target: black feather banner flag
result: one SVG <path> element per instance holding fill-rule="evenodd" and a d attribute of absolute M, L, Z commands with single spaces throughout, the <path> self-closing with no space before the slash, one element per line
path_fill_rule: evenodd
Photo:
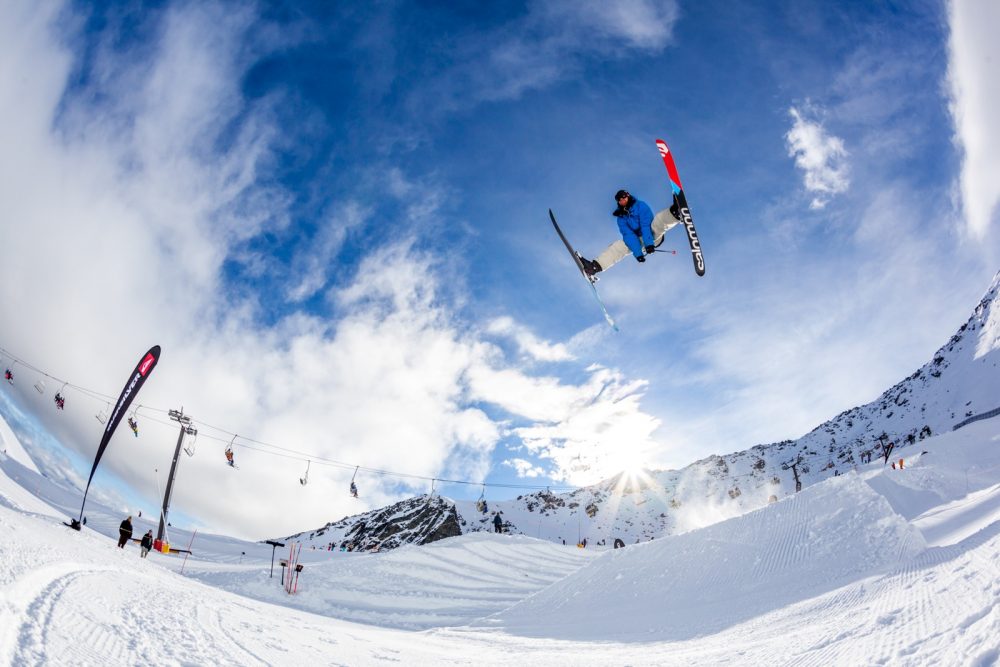
<path fill-rule="evenodd" d="M 140 389 L 148 378 L 159 359 L 160 353 L 160 347 L 156 344 L 143 356 L 129 377 L 106 424 L 95 458 L 83 497 L 79 518 L 71 521 L 70 527 L 80 531 L 87 494 L 95 472 L 116 428 Z"/>

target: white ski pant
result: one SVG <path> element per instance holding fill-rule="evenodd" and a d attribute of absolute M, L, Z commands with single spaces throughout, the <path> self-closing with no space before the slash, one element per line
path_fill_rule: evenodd
<path fill-rule="evenodd" d="M 619 239 L 610 245 L 599 255 L 595 259 L 605 271 L 625 257 L 632 254 L 623 240 Z M 656 246 L 660 245 L 666 232 L 680 223 L 668 209 L 663 209 L 655 215 L 651 224 L 651 228 Z"/>

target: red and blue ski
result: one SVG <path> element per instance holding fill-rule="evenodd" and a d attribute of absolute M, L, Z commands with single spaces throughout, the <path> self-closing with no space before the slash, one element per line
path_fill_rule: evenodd
<path fill-rule="evenodd" d="M 663 139 L 657 139 L 656 143 L 662 157 L 667 170 L 673 193 L 674 202 L 677 207 L 679 217 L 686 230 L 694 264 L 695 271 L 698 276 L 703 276 L 705 272 L 705 264 L 701 247 L 677 169 L 670 151 Z"/>

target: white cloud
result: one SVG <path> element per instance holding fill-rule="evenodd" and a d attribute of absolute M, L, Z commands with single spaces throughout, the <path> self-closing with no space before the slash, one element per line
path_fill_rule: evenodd
<path fill-rule="evenodd" d="M 352 201 L 345 204 L 325 221 L 315 235 L 307 241 L 307 247 L 296 255 L 292 271 L 293 275 L 300 276 L 299 281 L 287 289 L 287 298 L 295 303 L 309 298 L 326 285 L 336 256 L 340 251 L 346 238 L 351 231 L 361 226 L 368 218 L 371 211 Z"/>
<path fill-rule="evenodd" d="M 551 343 L 541 340 L 525 327 L 517 323 L 511 317 L 505 316 L 494 319 L 486 325 L 486 333 L 505 336 L 514 340 L 522 354 L 529 356 L 533 360 L 548 362 L 568 361 L 573 358 L 564 343 Z"/>
<path fill-rule="evenodd" d="M 519 478 L 535 478 L 543 476 L 546 472 L 543 468 L 534 465 L 530 462 L 524 459 L 517 458 L 509 459 L 503 461 L 503 465 L 514 468 Z"/>
<path fill-rule="evenodd" d="M 600 0 L 584 0 L 569 3 L 540 3 L 534 8 L 556 32 L 561 30 L 574 36 L 584 48 L 601 49 L 599 41 L 603 39 L 631 48 L 657 50 L 664 48 L 671 41 L 673 25 L 680 14 L 676 3 L 651 0 L 623 0 L 609 4 Z"/>
<path fill-rule="evenodd" d="M 679 14 L 674 0 L 629 0 L 617 3 L 586 0 L 582 2 L 533 2 L 525 14 L 507 24 L 483 33 L 471 34 L 456 44 L 452 61 L 458 63 L 426 87 L 424 101 L 445 109 L 463 107 L 485 101 L 516 99 L 527 91 L 542 88 L 574 71 L 585 58 L 595 55 L 604 58 L 617 58 L 636 50 L 656 52 L 666 48 L 672 41 L 672 31 Z"/>
<path fill-rule="evenodd" d="M 540 339 L 515 320 L 489 323 L 485 330 L 458 317 L 460 292 L 442 259 L 418 252 L 404 232 L 327 287 L 330 266 L 350 230 L 369 222 L 375 213 L 348 201 L 310 243 L 301 244 L 276 281 L 274 256 L 265 241 L 290 224 L 290 195 L 267 176 L 280 134 L 271 99 L 245 100 L 237 85 L 254 59 L 245 31 L 256 17 L 216 4 L 187 5 L 165 12 L 160 32 L 135 52 L 120 54 L 103 45 L 93 90 L 69 86 L 75 60 L 55 7 L 0 4 L 0 67 L 14 67 L 1 78 L 0 133 L 0 191 L 4 260 L 0 267 L 0 297 L 9 315 L 0 320 L 0 344 L 55 375 L 109 396 L 99 399 L 68 387 L 65 413 L 53 410 L 51 394 L 36 395 L 28 369 L 15 389 L 17 401 L 80 460 L 89 462 L 101 431 L 93 415 L 114 397 L 139 354 L 155 342 L 164 348 L 160 363 L 139 397 L 140 438 L 119 428 L 97 475 L 117 474 L 144 498 L 143 513 L 155 513 L 178 431 L 160 410 L 183 407 L 200 429 L 195 457 L 183 459 L 173 494 L 173 511 L 197 516 L 206 526 L 252 537 L 286 534 L 390 501 L 400 492 L 397 479 L 359 473 L 360 503 L 346 493 L 354 465 L 418 475 L 481 479 L 500 439 L 516 445 L 517 425 L 540 453 L 535 426 L 545 431 L 544 456 L 534 467 L 559 469 L 576 454 L 570 433 L 590 427 L 586 445 L 597 448 L 653 422 L 639 407 L 641 388 L 609 370 L 591 369 L 579 386 L 519 368 L 517 361 L 570 361 L 565 346 Z M 251 289 L 243 302 L 226 285 L 226 262 L 242 262 L 293 303 L 260 303 Z M 414 197 L 422 185 L 398 172 L 384 176 L 409 216 L 400 225 L 434 216 L 434 198 Z M 297 312 L 294 303 L 320 292 L 327 295 L 331 313 Z M 523 357 L 512 363 L 487 336 L 509 336 Z M 236 470 L 226 467 L 223 451 L 235 432 Z M 300 485 L 306 457 L 311 459 L 310 484 Z M 426 491 L 421 481 L 403 481 L 412 490 Z"/>
<path fill-rule="evenodd" d="M 817 195 L 811 200 L 810 208 L 817 209 L 823 208 L 832 196 L 846 191 L 849 185 L 847 159 L 847 153 L 842 140 L 827 133 L 821 123 L 807 120 L 799 109 L 792 107 L 789 112 L 793 119 L 793 126 L 785 136 L 788 147 L 788 155 L 794 158 L 796 166 L 804 172 L 804 183 L 806 190 Z"/>
<path fill-rule="evenodd" d="M 948 81 L 956 133 L 955 140 L 963 152 L 963 159 L 960 186 L 967 225 L 971 234 L 980 239 L 984 237 L 1000 202 L 1000 131 L 995 117 L 1000 106 L 1000 44 L 994 35 L 1000 23 L 1000 4 L 991 0 L 970 0 L 959 2 L 953 0 L 947 3 L 950 29 Z"/>
<path fill-rule="evenodd" d="M 558 421 L 542 422 L 516 428 L 514 432 L 531 452 L 539 457 L 551 460 L 556 469 L 555 478 L 578 484 L 604 478 L 621 471 L 627 462 L 653 461 L 653 451 L 660 447 L 651 437 L 660 424 L 658 419 L 642 411 L 639 404 L 647 385 L 644 381 L 627 381 L 620 373 L 593 366 L 588 390 L 579 386 L 575 400 L 562 406 L 566 413 Z"/>

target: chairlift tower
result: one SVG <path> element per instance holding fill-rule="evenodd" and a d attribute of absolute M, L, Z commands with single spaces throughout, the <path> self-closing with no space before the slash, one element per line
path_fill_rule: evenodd
<path fill-rule="evenodd" d="M 156 539 L 162 541 L 164 535 L 167 515 L 177 466 L 185 435 L 197 436 L 197 429 L 191 427 L 192 419 L 183 414 L 183 406 L 180 410 L 169 410 L 169 416 L 171 420 L 176 421 L 180 424 L 180 431 L 166 485 L 162 508 L 160 515 L 158 530 Z"/>

